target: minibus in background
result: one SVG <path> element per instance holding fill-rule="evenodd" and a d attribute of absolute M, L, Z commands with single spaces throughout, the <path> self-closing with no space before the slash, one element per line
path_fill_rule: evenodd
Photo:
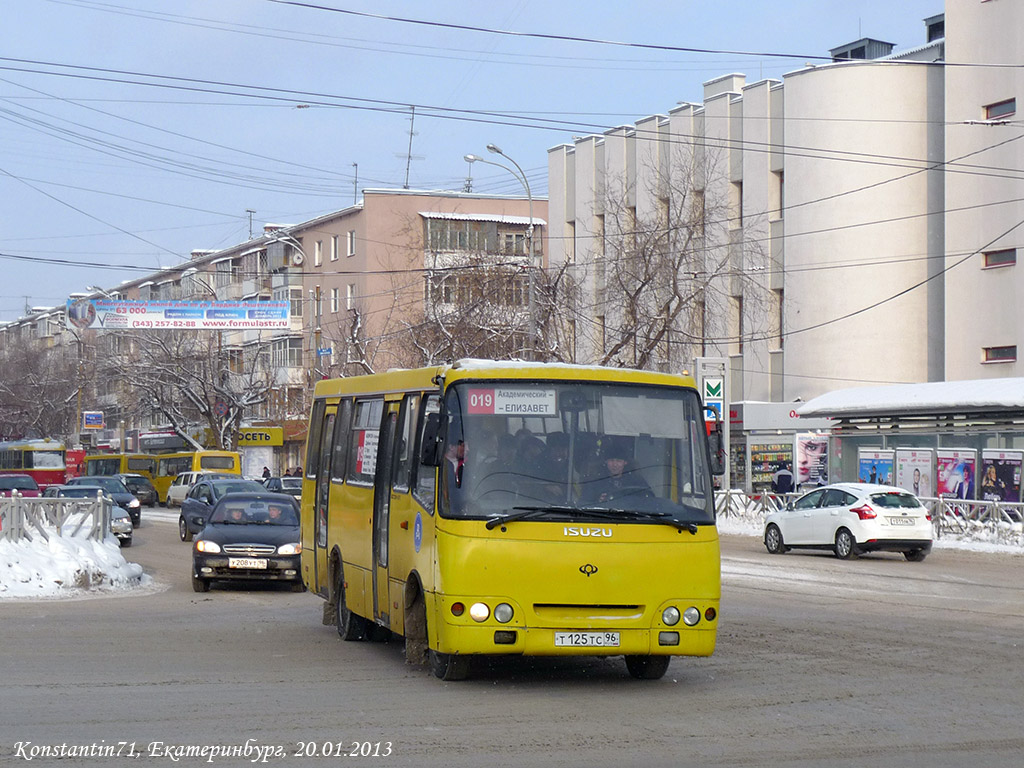
<path fill-rule="evenodd" d="M 160 505 L 166 505 L 168 491 L 175 478 L 179 473 L 191 471 L 201 471 L 241 475 L 241 458 L 238 452 L 215 450 L 169 453 L 157 455 L 156 470 L 152 480 L 158 494 Z"/>
<path fill-rule="evenodd" d="M 324 618 L 348 641 L 393 634 L 404 637 L 407 661 L 428 664 L 435 675 L 446 680 L 465 678 L 473 657 L 492 655 L 549 656 L 622 655 L 632 676 L 654 680 L 664 675 L 672 656 L 709 656 L 715 648 L 720 595 L 720 559 L 711 473 L 722 473 L 721 433 L 707 428 L 693 378 L 644 371 L 552 364 L 466 360 L 449 365 L 317 382 L 309 426 L 302 494 L 302 575 L 307 588 L 325 600 Z"/>
<path fill-rule="evenodd" d="M 157 455 L 134 453 L 115 453 L 113 454 L 98 454 L 85 456 L 82 466 L 81 474 L 88 476 L 110 476 L 122 474 L 140 474 L 152 480 L 156 473 Z"/>

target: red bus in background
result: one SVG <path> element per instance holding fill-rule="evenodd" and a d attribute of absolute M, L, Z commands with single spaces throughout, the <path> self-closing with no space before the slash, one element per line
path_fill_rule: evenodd
<path fill-rule="evenodd" d="M 0 474 L 23 474 L 31 476 L 41 489 L 47 486 L 63 484 L 65 480 L 66 464 L 66 454 L 64 442 L 48 439 L 23 440 L 0 442 Z"/>

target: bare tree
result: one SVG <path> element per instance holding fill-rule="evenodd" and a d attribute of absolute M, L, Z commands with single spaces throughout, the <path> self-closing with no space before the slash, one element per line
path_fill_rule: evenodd
<path fill-rule="evenodd" d="M 89 386 L 84 365 L 80 365 L 74 348 L 46 348 L 31 344 L 20 343 L 4 347 L 0 354 L 0 437 L 47 437 L 62 438 L 77 432 L 76 421 L 83 389 Z"/>
<path fill-rule="evenodd" d="M 759 317 L 768 301 L 764 287 L 751 277 L 745 265 L 762 262 L 766 257 L 757 241 L 747 242 L 737 200 L 730 200 L 728 186 L 705 188 L 704 179 L 713 179 L 714 153 L 707 148 L 695 153 L 692 149 L 678 152 L 670 175 L 658 175 L 640 195 L 646 205 L 638 210 L 636 189 L 610 182 L 600 189 L 601 213 L 595 215 L 588 258 L 569 266 L 575 283 L 561 289 L 562 325 L 570 322 L 578 327 L 583 356 L 598 364 L 657 370 L 680 370 L 712 346 L 723 354 L 741 345 L 745 334 L 743 318 Z"/>
<path fill-rule="evenodd" d="M 258 408 L 268 401 L 275 383 L 266 343 L 255 343 L 242 348 L 224 346 L 219 331 L 165 331 L 136 332 L 127 339 L 126 351 L 115 361 L 131 390 L 135 408 L 142 413 L 159 415 L 177 434 L 196 449 L 204 447 L 189 428 L 202 423 L 213 440 L 211 447 L 235 451 L 243 420 L 254 416 Z"/>

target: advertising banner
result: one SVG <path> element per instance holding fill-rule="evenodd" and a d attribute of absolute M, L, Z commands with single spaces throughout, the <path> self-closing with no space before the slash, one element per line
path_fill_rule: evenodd
<path fill-rule="evenodd" d="M 829 470 L 828 447 L 828 436 L 808 433 L 796 435 L 796 453 L 797 461 L 795 469 L 796 481 L 799 486 L 818 486 L 828 484 Z"/>
<path fill-rule="evenodd" d="M 977 452 L 973 449 L 938 449 L 936 453 L 937 491 L 939 495 L 952 496 L 961 499 L 975 499 Z"/>
<path fill-rule="evenodd" d="M 66 308 L 66 326 L 75 330 L 88 328 L 126 330 L 138 329 L 155 330 L 205 330 L 286 329 L 290 327 L 289 302 L 280 301 L 125 301 L 81 298 L 68 300 Z"/>
<path fill-rule="evenodd" d="M 895 485 L 908 491 L 919 497 L 931 498 L 935 496 L 934 485 L 934 450 L 927 448 L 897 448 L 895 455 L 896 466 L 895 473 Z"/>
<path fill-rule="evenodd" d="M 880 449 L 860 448 L 858 452 L 858 476 L 860 482 L 876 484 L 889 484 L 893 483 L 894 457 L 894 451 L 890 449 L 884 450 Z"/>
<path fill-rule="evenodd" d="M 982 455 L 982 468 L 979 495 L 982 500 L 1018 503 L 1021 499 L 1021 484 L 1022 464 L 1024 464 L 1024 452 L 1011 450 L 1004 451 L 994 450 L 983 450 Z"/>
<path fill-rule="evenodd" d="M 100 430 L 105 428 L 104 412 L 100 411 L 84 411 L 82 414 L 82 429 L 95 429 Z"/>

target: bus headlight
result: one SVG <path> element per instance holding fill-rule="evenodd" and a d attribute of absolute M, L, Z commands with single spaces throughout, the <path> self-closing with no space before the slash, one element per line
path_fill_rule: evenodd
<path fill-rule="evenodd" d="M 494 618 L 501 623 L 508 623 L 513 618 L 514 612 L 512 607 L 506 603 L 499 603 L 494 610 Z"/>
<path fill-rule="evenodd" d="M 678 609 L 673 606 L 671 606 L 663 610 L 662 617 L 663 623 L 668 626 L 673 626 L 677 624 L 680 619 L 681 615 Z"/>
<path fill-rule="evenodd" d="M 694 626 L 701 620 L 701 614 L 698 608 L 691 606 L 684 611 L 683 618 L 684 623 L 688 626 Z"/>
<path fill-rule="evenodd" d="M 483 622 L 490 616 L 490 608 L 484 603 L 479 602 L 473 604 L 470 608 L 469 612 L 472 619 L 478 622 Z"/>

